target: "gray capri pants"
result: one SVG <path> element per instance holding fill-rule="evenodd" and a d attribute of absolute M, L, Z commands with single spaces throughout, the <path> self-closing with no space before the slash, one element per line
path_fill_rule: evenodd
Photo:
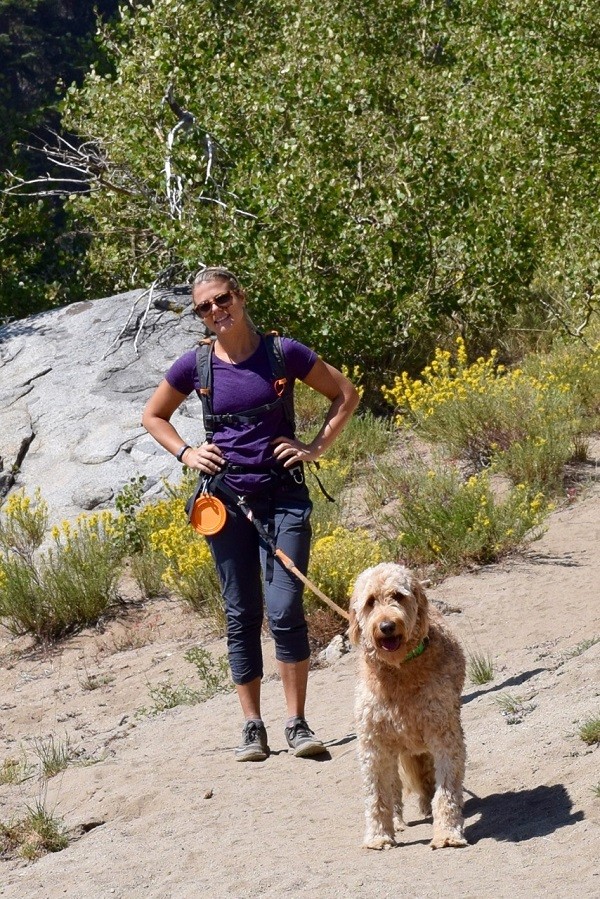
<path fill-rule="evenodd" d="M 227 621 L 227 641 L 229 661 L 234 684 L 244 684 L 264 675 L 261 638 L 264 605 L 275 644 L 277 661 L 298 662 L 306 660 L 310 654 L 307 626 L 302 603 L 303 584 L 283 566 L 260 537 L 255 527 L 231 501 L 220 495 L 227 508 L 227 520 L 220 533 L 206 538 L 214 560 L 221 585 Z M 277 546 L 292 559 L 301 572 L 307 573 L 311 535 L 310 519 L 312 504 L 305 484 L 291 486 L 279 484 L 266 492 L 244 498 L 254 515 L 274 538 Z"/>

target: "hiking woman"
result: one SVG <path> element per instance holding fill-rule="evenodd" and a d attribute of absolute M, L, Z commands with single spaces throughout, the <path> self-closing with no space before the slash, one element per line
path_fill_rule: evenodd
<path fill-rule="evenodd" d="M 257 331 L 247 312 L 247 298 L 234 273 L 222 268 L 205 268 L 196 275 L 192 291 L 193 309 L 214 336 L 209 361 L 211 386 L 201 385 L 196 351 L 187 352 L 173 364 L 145 407 L 142 423 L 151 435 L 182 463 L 208 477 L 209 489 L 226 504 L 227 515 L 223 528 L 207 538 L 219 577 L 226 611 L 228 656 L 233 680 L 246 722 L 235 758 L 240 761 L 262 761 L 269 753 L 266 730 L 261 715 L 261 682 L 263 674 L 261 635 L 264 603 L 275 647 L 287 708 L 286 739 L 296 757 L 322 754 L 326 748 L 306 723 L 305 708 L 309 663 L 309 641 L 302 603 L 303 585 L 276 560 L 252 523 L 226 495 L 219 496 L 219 481 L 245 499 L 255 517 L 305 575 L 309 559 L 311 502 L 305 482 L 303 464 L 316 461 L 336 439 L 358 404 L 358 392 L 347 378 L 302 343 L 282 337 L 279 345 L 284 358 L 285 378 L 274 377 L 272 357 L 267 338 Z M 308 444 L 296 439 L 286 396 L 298 378 L 331 401 L 321 429 Z M 205 425 L 207 440 L 199 446 L 187 446 L 169 420 L 175 411 L 193 390 L 210 396 L 212 413 Z"/>

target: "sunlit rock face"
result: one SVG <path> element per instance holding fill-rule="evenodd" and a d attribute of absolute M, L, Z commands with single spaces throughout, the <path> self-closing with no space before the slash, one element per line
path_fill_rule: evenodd
<path fill-rule="evenodd" d="M 137 291 L 73 305 L 7 324 L 0 329 L 0 498 L 21 487 L 31 495 L 38 487 L 48 505 L 52 523 L 92 509 L 113 507 L 116 494 L 133 478 L 145 474 L 147 496 L 161 493 L 163 479 L 178 480 L 182 467 L 145 432 L 140 423 L 144 404 L 172 362 L 185 351 L 192 349 L 204 335 L 202 324 L 191 314 L 189 288 L 149 293 Z M 200 401 L 192 395 L 171 419 L 184 440 L 193 443 L 201 442 L 203 435 Z"/>

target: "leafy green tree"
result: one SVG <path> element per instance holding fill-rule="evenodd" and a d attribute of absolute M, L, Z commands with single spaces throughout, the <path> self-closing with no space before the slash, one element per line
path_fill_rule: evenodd
<path fill-rule="evenodd" d="M 191 273 L 203 263 L 225 263 L 236 269 L 250 289 L 256 320 L 302 337 L 334 361 L 361 364 L 372 382 L 400 364 L 420 365 L 449 325 L 479 347 L 501 336 L 515 316 L 532 311 L 579 322 L 596 298 L 598 222 L 594 186 L 598 140 L 597 98 L 598 40 L 595 2 L 557 0 L 365 0 L 359 5 L 317 0 L 231 0 L 156 0 L 149 4 L 130 3 L 102 43 L 113 71 L 92 67 L 82 88 L 70 88 L 64 116 L 70 130 L 92 144 L 101 163 L 88 177 L 90 192 L 72 196 L 69 212 L 88 221 L 94 234 L 88 256 L 89 288 L 97 293 L 148 282 L 172 265 Z"/>
<path fill-rule="evenodd" d="M 18 151 L 15 143 L 36 143 L 35 133 L 42 139 L 49 129 L 60 129 L 59 101 L 69 83 L 81 80 L 91 61 L 100 57 L 93 38 L 96 28 L 96 13 L 106 17 L 116 12 L 118 0 L 0 0 L 0 116 L 3 126 L 0 132 L 0 172 L 8 170 L 26 179 L 38 178 L 49 170 L 42 154 Z M 67 221 L 61 198 L 31 204 L 16 197 L 0 197 L 0 316 L 22 316 L 68 299 L 77 299 L 85 290 L 85 252 L 88 242 L 82 229 Z M 7 187 L 10 179 L 0 174 L 0 189 Z"/>

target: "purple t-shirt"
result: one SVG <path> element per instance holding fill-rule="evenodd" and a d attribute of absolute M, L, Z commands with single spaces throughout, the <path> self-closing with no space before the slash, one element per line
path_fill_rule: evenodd
<path fill-rule="evenodd" d="M 268 354 L 263 339 L 256 350 L 247 360 L 235 365 L 221 360 L 213 353 L 211 357 L 213 380 L 212 404 L 214 414 L 239 413 L 273 402 L 277 398 Z M 264 467 L 274 463 L 272 440 L 281 436 L 292 437 L 292 428 L 285 416 L 283 404 L 279 404 L 276 408 L 265 414 L 260 421 L 252 423 L 224 424 L 215 431 L 213 441 L 221 449 L 226 460 L 233 464 Z M 315 352 L 293 339 L 283 337 L 281 341 L 287 376 L 293 385 L 296 379 L 303 380 L 309 373 L 318 358 Z M 164 377 L 175 390 L 187 395 L 200 387 L 196 366 L 196 350 L 191 350 L 175 361 Z M 239 493 L 252 493 L 269 483 L 269 475 L 264 473 L 227 475 L 225 481 Z"/>

